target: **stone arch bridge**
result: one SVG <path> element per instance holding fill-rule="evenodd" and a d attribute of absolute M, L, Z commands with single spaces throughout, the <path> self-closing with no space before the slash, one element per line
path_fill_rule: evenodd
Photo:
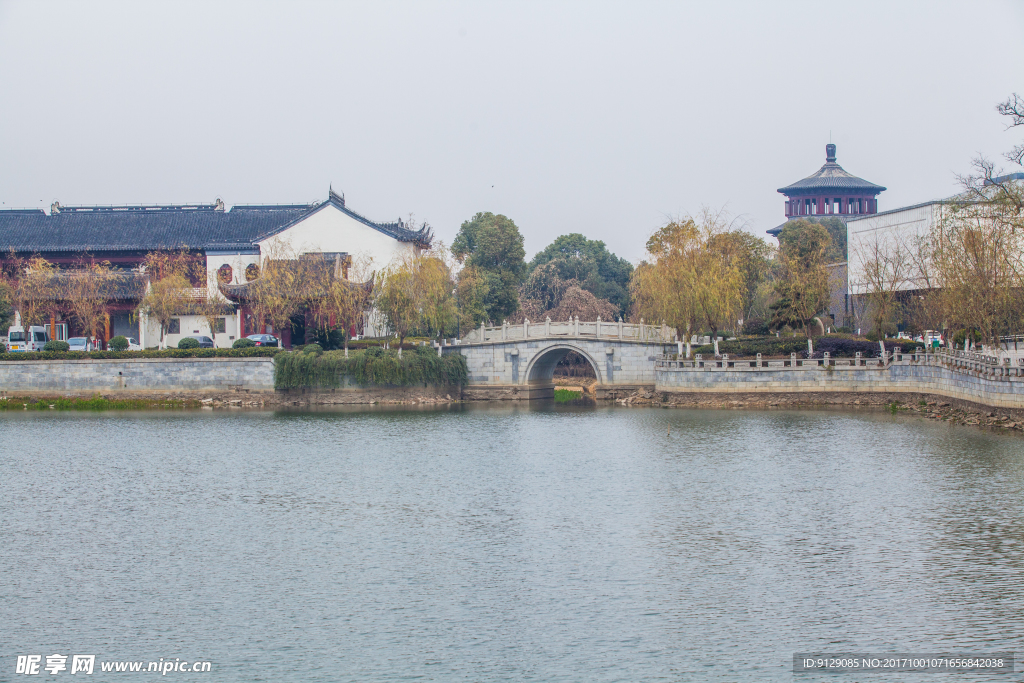
<path fill-rule="evenodd" d="M 556 366 L 570 351 L 574 351 L 588 361 L 595 371 L 597 397 L 614 398 L 641 387 L 653 388 L 655 381 L 655 361 L 660 355 L 677 352 L 677 336 L 674 330 L 664 326 L 600 321 L 586 322 L 574 321 L 533 323 L 526 321 L 522 325 L 483 326 L 466 335 L 458 345 L 442 347 L 443 353 L 458 353 L 466 357 L 468 369 L 468 383 L 464 391 L 469 398 L 514 399 L 550 398 L 554 391 L 553 376 Z"/>

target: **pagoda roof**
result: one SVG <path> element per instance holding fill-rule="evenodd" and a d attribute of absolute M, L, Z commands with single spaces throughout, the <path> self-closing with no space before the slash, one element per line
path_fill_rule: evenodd
<path fill-rule="evenodd" d="M 883 186 L 875 184 L 853 175 L 844 170 L 836 161 L 836 145 L 829 143 L 826 147 L 826 162 L 818 171 L 803 179 L 777 190 L 780 193 L 787 195 L 800 195 L 809 194 L 819 190 L 827 190 L 834 189 L 848 191 L 856 190 L 865 191 L 872 194 L 877 194 L 888 189 Z"/>

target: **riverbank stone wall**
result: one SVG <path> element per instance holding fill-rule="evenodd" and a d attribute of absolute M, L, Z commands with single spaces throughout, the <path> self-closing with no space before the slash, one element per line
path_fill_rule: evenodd
<path fill-rule="evenodd" d="M 270 393 L 274 391 L 274 367 L 272 358 L 140 358 L 136 359 L 25 360 L 0 362 L 0 393 L 82 395 L 121 393 L 163 395 L 180 392 L 213 393 L 231 392 Z"/>
<path fill-rule="evenodd" d="M 824 366 L 749 369 L 743 368 L 727 368 L 660 367 L 656 368 L 656 391 L 672 393 L 890 393 L 894 394 L 911 393 L 936 395 L 996 407 L 1019 410 L 1024 408 L 1024 378 L 988 377 L 938 364 L 906 362 L 884 365 L 854 367 Z"/>

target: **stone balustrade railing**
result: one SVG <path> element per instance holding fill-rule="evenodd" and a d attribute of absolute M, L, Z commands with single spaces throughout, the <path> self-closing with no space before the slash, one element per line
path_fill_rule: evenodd
<path fill-rule="evenodd" d="M 592 322 L 585 322 L 575 318 L 570 321 L 553 321 L 549 318 L 539 323 L 527 320 L 517 325 L 504 324 L 500 326 L 488 327 L 483 325 L 464 336 L 461 342 L 465 344 L 512 341 L 552 337 L 581 338 L 594 338 L 641 342 L 652 342 L 665 343 L 678 341 L 676 330 L 665 325 L 651 325 L 642 323 L 626 323 L 622 321 L 603 321 L 599 318 Z"/>
<path fill-rule="evenodd" d="M 996 357 L 970 352 L 937 349 L 933 352 L 921 352 L 903 353 L 900 347 L 896 347 L 881 357 L 865 358 L 859 353 L 852 359 L 832 359 L 827 352 L 820 358 L 800 358 L 794 353 L 788 358 L 763 359 L 760 353 L 754 360 L 744 359 L 730 359 L 727 353 L 719 357 L 704 359 L 700 353 L 692 359 L 682 359 L 675 355 L 666 355 L 655 361 L 656 369 L 691 369 L 756 371 L 761 370 L 836 368 L 883 368 L 893 364 L 906 365 L 929 365 L 944 366 L 952 370 L 987 378 L 1024 379 L 1024 358 L 1020 359 L 1017 365 L 1012 365 L 1009 358 L 1004 358 L 1002 362 Z"/>

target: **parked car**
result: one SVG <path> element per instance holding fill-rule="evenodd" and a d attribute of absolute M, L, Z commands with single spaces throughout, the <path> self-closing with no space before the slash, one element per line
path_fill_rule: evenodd
<path fill-rule="evenodd" d="M 279 344 L 278 338 L 273 335 L 267 334 L 253 334 L 246 337 L 254 342 L 256 346 L 278 346 Z"/>
<path fill-rule="evenodd" d="M 49 336 L 47 328 L 43 326 L 31 326 L 26 334 L 25 328 L 21 326 L 11 326 L 8 331 L 8 337 L 9 343 L 8 350 L 12 352 L 42 351 L 45 344 L 49 340 Z"/>
<path fill-rule="evenodd" d="M 136 339 L 132 337 L 126 337 L 127 341 L 129 342 L 128 351 L 142 351 L 142 346 Z"/>
<path fill-rule="evenodd" d="M 215 346 L 213 339 L 207 336 L 197 335 L 188 335 L 192 338 L 197 340 L 199 344 L 199 348 L 214 348 Z M 136 349 L 132 350 L 139 350 L 138 344 L 136 342 Z"/>
<path fill-rule="evenodd" d="M 93 343 L 86 337 L 72 337 L 67 339 L 70 351 L 83 351 L 87 352 L 93 350 Z"/>

